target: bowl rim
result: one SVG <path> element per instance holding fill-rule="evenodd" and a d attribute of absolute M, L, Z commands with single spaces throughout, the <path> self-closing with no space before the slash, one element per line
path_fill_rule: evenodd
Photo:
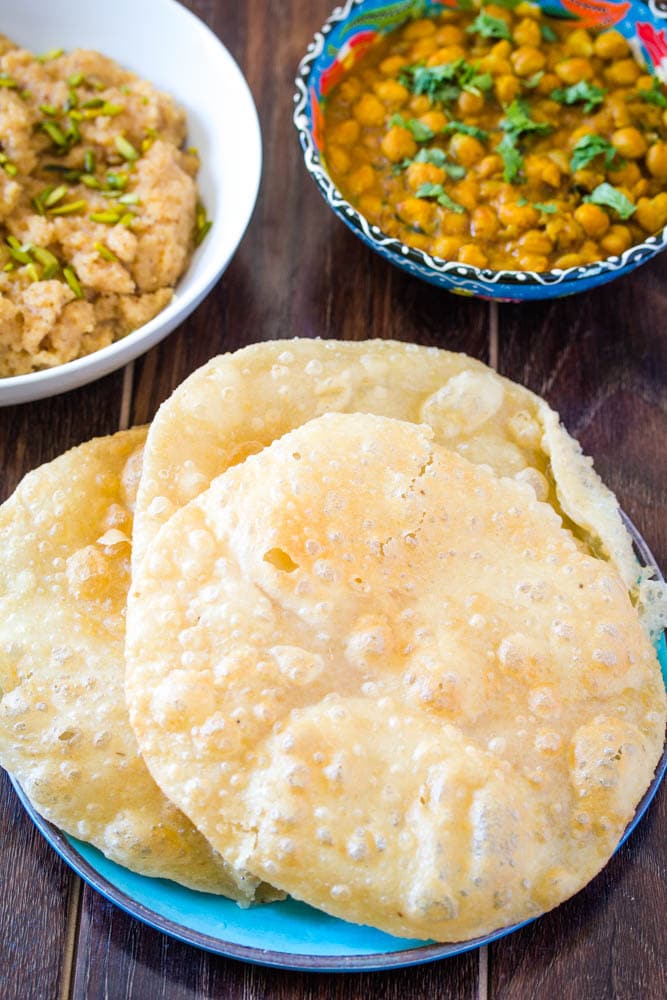
<path fill-rule="evenodd" d="M 97 380 L 129 363 L 159 343 L 192 313 L 215 285 L 232 259 L 247 229 L 255 209 L 262 175 L 263 155 L 261 131 L 257 109 L 248 83 L 236 60 L 216 33 L 199 17 L 177 0 L 158 0 L 173 11 L 193 33 L 196 44 L 209 47 L 235 80 L 235 96 L 243 102 L 247 125 L 249 154 L 247 164 L 250 181 L 246 208 L 239 215 L 231 247 L 223 252 L 217 247 L 209 260 L 198 262 L 203 249 L 196 247 L 186 269 L 176 283 L 171 301 L 151 319 L 123 337 L 86 355 L 37 371 L 0 378 L 0 407 L 32 401 L 62 393 Z M 184 294 L 178 294 L 181 283 L 192 273 L 192 285 Z M 141 69 L 132 67 L 133 71 L 141 75 Z"/>
<path fill-rule="evenodd" d="M 520 270 L 483 268 L 437 257 L 388 235 L 370 221 L 344 197 L 329 175 L 315 143 L 311 121 L 308 111 L 310 102 L 309 81 L 315 63 L 324 50 L 326 37 L 335 26 L 345 22 L 353 9 L 361 5 L 365 0 L 347 0 L 335 8 L 308 45 L 306 52 L 299 63 L 295 84 L 293 121 L 300 140 L 306 168 L 334 212 L 375 249 L 400 265 L 406 260 L 436 280 L 450 278 L 454 283 L 472 279 L 491 292 L 499 286 L 518 291 L 521 287 L 546 288 L 563 287 L 563 294 L 579 281 L 606 276 L 608 280 L 647 261 L 667 247 L 667 224 L 657 233 L 649 235 L 640 243 L 634 244 L 619 255 L 613 255 L 588 264 L 576 265 L 567 269 L 553 268 L 543 272 Z M 646 11 L 647 16 L 655 16 L 652 7 Z"/>

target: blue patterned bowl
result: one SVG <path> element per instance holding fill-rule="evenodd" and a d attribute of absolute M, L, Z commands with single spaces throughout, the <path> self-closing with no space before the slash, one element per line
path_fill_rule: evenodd
<path fill-rule="evenodd" d="M 384 234 L 344 199 L 327 173 L 322 140 L 322 115 L 328 92 L 380 34 L 393 30 L 410 17 L 436 13 L 445 8 L 470 6 L 463 0 L 449 0 L 445 3 L 428 0 L 346 0 L 331 16 L 315 36 L 299 66 L 296 82 L 294 121 L 302 145 L 306 167 L 333 211 L 372 249 L 397 266 L 433 284 L 461 294 L 508 301 L 522 301 L 560 297 L 587 290 L 634 270 L 667 246 L 667 227 L 621 254 L 587 265 L 541 272 L 493 270 L 435 258 Z M 652 72 L 667 81 L 667 0 L 556 0 L 536 0 L 549 16 L 562 17 L 588 28 L 614 27 L 629 39 L 635 53 L 641 55 Z"/>

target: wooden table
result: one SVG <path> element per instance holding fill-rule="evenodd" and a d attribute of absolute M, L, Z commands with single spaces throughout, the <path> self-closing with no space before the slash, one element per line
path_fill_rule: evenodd
<path fill-rule="evenodd" d="M 496 306 L 443 293 L 397 271 L 369 251 L 331 214 L 306 173 L 291 120 L 293 75 L 308 42 L 329 12 L 330 0 L 236 3 L 226 0 L 192 0 L 187 4 L 218 33 L 246 73 L 259 110 L 264 140 L 264 173 L 258 205 L 246 237 L 221 283 L 184 326 L 139 361 L 91 386 L 51 399 L 0 411 L 1 497 L 8 495 L 27 471 L 86 439 L 150 420 L 159 404 L 185 376 L 215 354 L 261 340 L 285 337 L 392 338 L 466 351 L 545 396 L 585 448 L 651 546 L 660 565 L 667 567 L 667 256 L 623 279 L 589 294 L 547 304 Z M 662 788 L 643 823 L 597 879 L 576 898 L 530 926 L 488 948 L 426 966 L 384 973 L 321 975 L 269 970 L 213 956 L 169 939 L 125 915 L 79 881 L 34 830 L 3 775 L 0 787 L 0 990 L 1 1000 L 127 998 L 135 1000 L 204 1000 L 209 998 L 307 1000 L 404 1000 L 497 1000 L 609 1000 L 650 1000 L 667 997 L 667 787 Z"/>

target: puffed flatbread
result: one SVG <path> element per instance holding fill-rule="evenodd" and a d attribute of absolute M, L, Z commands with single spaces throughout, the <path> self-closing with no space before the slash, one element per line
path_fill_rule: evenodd
<path fill-rule="evenodd" d="M 328 414 L 307 423 L 223 474 L 161 527 L 136 570 L 128 612 L 126 687 L 132 724 L 155 779 L 229 862 L 330 913 L 404 936 L 457 942 L 547 911 L 587 883 L 609 858 L 653 774 L 665 737 L 665 693 L 655 652 L 613 564 L 588 553 L 549 504 L 538 500 L 530 484 L 500 477 L 439 444 L 431 428 L 368 414 Z"/>
<path fill-rule="evenodd" d="M 615 499 L 546 403 L 527 389 L 501 377 L 479 361 L 461 354 L 394 341 L 346 342 L 296 339 L 261 343 L 213 359 L 184 381 L 161 407 L 150 428 L 138 496 L 133 543 L 134 565 L 138 565 L 152 538 L 173 513 L 208 487 L 212 479 L 289 431 L 326 412 L 366 412 L 432 426 L 437 441 L 475 463 L 489 465 L 495 472 L 531 482 L 540 499 L 548 499 L 589 546 L 614 561 L 629 589 L 636 589 L 640 573 Z"/>
<path fill-rule="evenodd" d="M 259 880 L 231 869 L 178 809 L 158 789 L 141 758 L 128 719 L 123 693 L 125 608 L 129 580 L 132 515 L 146 429 L 135 429 L 86 443 L 30 473 L 0 510 L 0 764 L 16 777 L 39 813 L 67 832 L 93 844 L 111 859 L 141 874 L 169 878 L 196 889 L 226 895 L 246 903 L 254 898 Z"/>

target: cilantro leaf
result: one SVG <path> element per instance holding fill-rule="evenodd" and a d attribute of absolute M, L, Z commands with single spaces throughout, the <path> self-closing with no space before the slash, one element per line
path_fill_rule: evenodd
<path fill-rule="evenodd" d="M 667 97 L 662 83 L 657 77 L 653 77 L 651 89 L 640 89 L 637 93 L 640 99 L 647 103 L 651 104 L 663 109 L 667 108 Z"/>
<path fill-rule="evenodd" d="M 586 81 L 581 81 L 568 87 L 556 89 L 550 93 L 551 99 L 563 104 L 570 105 L 580 102 L 585 102 L 584 109 L 584 113 L 589 113 L 602 103 L 607 92 L 606 90 L 591 84 Z"/>
<path fill-rule="evenodd" d="M 448 161 L 446 153 L 438 147 L 421 148 L 413 160 L 404 162 L 407 167 L 411 162 L 424 163 L 430 163 L 445 170 L 450 177 L 455 180 L 460 180 L 466 173 L 465 167 Z"/>
<path fill-rule="evenodd" d="M 511 134 L 506 133 L 496 149 L 496 151 L 501 157 L 504 164 L 504 171 L 503 175 L 504 179 L 507 183 L 515 183 L 520 177 L 523 166 L 523 158 L 516 144 L 516 140 Z"/>
<path fill-rule="evenodd" d="M 636 211 L 636 206 L 619 190 L 607 182 L 603 182 L 594 189 L 592 193 L 584 198 L 584 201 L 604 207 L 612 208 L 623 221 L 629 219 Z"/>
<path fill-rule="evenodd" d="M 416 191 L 416 197 L 423 198 L 435 198 L 441 206 L 454 212 L 460 214 L 465 211 L 464 207 L 452 200 L 446 192 L 441 184 L 425 183 Z"/>
<path fill-rule="evenodd" d="M 406 119 L 399 114 L 394 114 L 390 120 L 390 125 L 403 127 L 411 133 L 416 142 L 424 142 L 434 138 L 435 133 L 429 126 L 414 118 Z"/>
<path fill-rule="evenodd" d="M 598 156 L 603 155 L 605 168 L 609 169 L 618 154 L 611 142 L 603 137 L 596 134 L 586 134 L 579 139 L 574 148 L 570 162 L 570 167 L 573 172 L 584 168 Z"/>
<path fill-rule="evenodd" d="M 530 77 L 524 80 L 524 85 L 531 89 L 535 88 L 539 83 L 544 75 L 544 70 L 539 70 L 534 74 Z"/>
<path fill-rule="evenodd" d="M 545 135 L 553 130 L 553 126 L 546 122 L 538 122 L 532 119 L 524 102 L 517 98 L 506 108 L 506 118 L 501 121 L 501 129 L 517 138 L 530 134 Z"/>
<path fill-rule="evenodd" d="M 476 33 L 480 35 L 484 38 L 502 39 L 511 40 L 512 37 L 508 26 L 504 20 L 493 16 L 482 10 L 478 15 L 474 22 L 465 30 L 469 33 Z"/>
<path fill-rule="evenodd" d="M 448 103 L 457 99 L 462 90 L 478 93 L 491 90 L 494 81 L 490 73 L 479 73 L 477 67 L 459 58 L 453 62 L 432 66 L 415 65 L 403 68 L 399 76 L 399 81 L 416 95 L 426 95 L 434 102 Z"/>
<path fill-rule="evenodd" d="M 552 203 L 546 203 L 534 202 L 533 205 L 534 208 L 539 211 L 548 214 L 553 214 L 557 212 L 557 206 Z"/>
<path fill-rule="evenodd" d="M 558 36 L 554 30 L 546 23 L 540 23 L 540 33 L 543 40 L 547 42 L 553 42 L 558 41 Z"/>
<path fill-rule="evenodd" d="M 459 133 L 471 136 L 481 141 L 488 141 L 488 132 L 480 128 L 463 122 L 452 120 L 443 127 L 442 132 L 443 134 Z"/>

